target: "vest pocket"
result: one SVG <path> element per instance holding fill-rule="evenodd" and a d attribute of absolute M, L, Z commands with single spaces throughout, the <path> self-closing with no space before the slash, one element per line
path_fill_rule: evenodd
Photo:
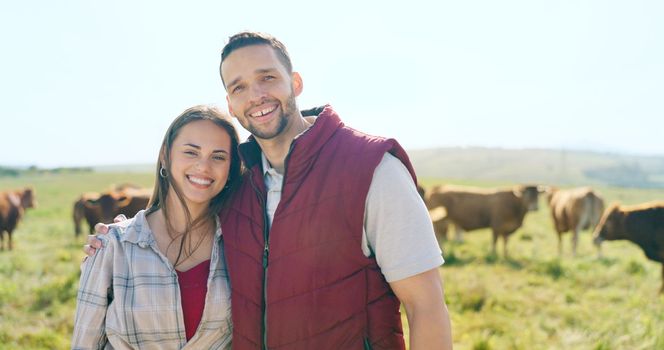
<path fill-rule="evenodd" d="M 364 338 L 364 350 L 372 350 L 372 348 L 368 339 L 366 338 Z"/>

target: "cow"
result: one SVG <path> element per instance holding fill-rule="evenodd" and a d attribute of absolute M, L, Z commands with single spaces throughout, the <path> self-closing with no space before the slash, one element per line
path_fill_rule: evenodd
<path fill-rule="evenodd" d="M 435 186 L 428 192 L 423 189 L 420 193 L 420 189 L 418 186 L 418 191 L 423 198 L 431 219 L 435 234 L 439 242 L 445 241 L 448 237 L 447 234 L 450 222 L 448 217 L 446 208 L 439 203 L 437 193 L 442 191 L 443 186 Z M 461 230 L 457 225 L 456 230 L 456 237 L 457 241 L 461 241 Z M 451 186 L 447 186 L 447 188 L 451 188 Z"/>
<path fill-rule="evenodd" d="M 30 188 L 24 188 L 26 189 L 15 191 L 10 191 L 0 192 L 0 250 L 4 250 L 4 232 L 7 232 L 8 238 L 8 242 L 7 246 L 9 251 L 13 249 L 12 238 L 12 234 L 24 214 L 26 209 L 36 207 L 36 202 L 34 190 Z"/>
<path fill-rule="evenodd" d="M 551 188 L 547 190 L 547 195 L 555 230 L 558 235 L 558 255 L 562 256 L 562 234 L 569 231 L 572 231 L 572 246 L 573 256 L 576 256 L 579 231 L 589 229 L 594 230 L 600 219 L 604 210 L 604 201 L 600 195 L 587 186 L 578 188 L 562 190 L 555 188 Z"/>
<path fill-rule="evenodd" d="M 147 193 L 148 189 L 143 189 L 139 186 L 131 183 L 123 183 L 123 184 L 111 186 L 111 189 L 103 193 L 93 192 L 84 193 L 73 203 L 73 217 L 75 232 L 75 236 L 79 236 L 81 232 L 81 222 L 84 218 L 88 224 L 90 234 L 94 234 L 94 226 L 96 223 L 105 222 L 102 214 L 102 210 L 99 199 L 103 194 L 108 194 L 113 197 L 112 193 L 116 193 L 115 197 L 118 197 L 117 193 L 126 191 L 133 194 L 140 193 L 139 196 L 143 196 Z M 130 214 L 122 213 L 129 216 L 133 216 L 138 211 L 133 208 L 124 209 Z M 115 205 L 110 199 L 111 203 L 106 205 L 113 209 Z M 108 200 L 102 200 L 102 202 L 108 202 Z M 122 202 L 120 206 L 124 205 Z"/>
<path fill-rule="evenodd" d="M 492 252 L 496 253 L 497 238 L 502 237 L 503 243 L 503 255 L 508 258 L 507 245 L 508 236 L 520 227 L 527 212 L 538 210 L 538 195 L 542 190 L 536 186 L 517 186 L 507 189 L 483 189 L 461 186 L 444 185 L 436 187 L 428 192 L 426 201 L 430 210 L 441 206 L 445 208 L 447 222 L 453 224 L 457 230 L 457 239 L 460 240 L 462 231 L 469 231 L 484 228 L 491 228 L 493 233 Z M 438 229 L 446 234 L 446 227 Z"/>
<path fill-rule="evenodd" d="M 74 231 L 77 238 L 81 233 L 81 229 L 80 224 L 84 217 L 87 222 L 90 234 L 94 234 L 94 225 L 101 222 L 107 224 L 113 222 L 113 218 L 119 214 L 123 214 L 128 217 L 132 217 L 140 210 L 145 208 L 150 200 L 151 190 L 145 189 L 137 189 L 134 185 L 130 186 L 123 185 L 102 193 L 92 192 L 83 193 L 74 203 L 73 213 L 74 225 Z"/>
<path fill-rule="evenodd" d="M 418 184 L 417 183 L 416 188 L 418 193 L 423 200 L 425 200 L 425 195 L 426 191 L 425 188 Z"/>
<path fill-rule="evenodd" d="M 443 241 L 447 239 L 447 233 L 450 222 L 445 208 L 441 206 L 434 208 L 429 210 L 429 215 L 431 219 L 435 234 L 439 243 Z M 459 232 L 457 231 L 458 236 L 456 238 L 460 240 Z"/>
<path fill-rule="evenodd" d="M 99 210 L 99 222 L 104 223 L 112 223 L 115 216 L 122 214 L 128 217 L 133 217 L 136 213 L 142 209 L 146 209 L 148 203 L 151 195 L 151 190 L 145 189 L 126 189 L 122 191 L 111 190 L 101 194 L 97 199 L 89 199 L 83 202 L 86 209 L 91 211 L 95 210 Z"/>
<path fill-rule="evenodd" d="M 653 202 L 632 206 L 622 206 L 618 204 L 614 204 L 605 211 L 603 216 L 594 233 L 594 242 L 598 249 L 601 249 L 601 243 L 606 240 L 628 240 L 639 246 L 643 251 L 648 259 L 662 264 L 662 284 L 660 289 L 660 293 L 664 293 L 664 202 Z"/>
<path fill-rule="evenodd" d="M 89 233 L 94 235 L 94 224 L 101 222 L 101 211 L 99 206 L 91 205 L 86 208 L 85 203 L 88 201 L 95 202 L 102 194 L 95 192 L 83 193 L 74 203 L 73 208 L 73 218 L 75 230 L 75 236 L 79 236 L 81 234 L 81 230 L 80 226 L 83 219 L 87 221 L 89 228 Z"/>
<path fill-rule="evenodd" d="M 417 191 L 420 196 L 423 200 L 426 206 L 429 211 L 429 215 L 431 219 L 432 223 L 438 242 L 442 242 L 442 241 L 447 239 L 447 228 L 448 226 L 447 213 L 444 207 L 430 208 L 426 194 L 427 192 L 425 188 L 418 184 L 417 187 Z"/>

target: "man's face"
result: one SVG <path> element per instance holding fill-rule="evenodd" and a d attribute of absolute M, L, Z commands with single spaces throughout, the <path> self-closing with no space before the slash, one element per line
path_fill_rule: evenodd
<path fill-rule="evenodd" d="M 265 139 L 271 139 L 283 133 L 297 116 L 297 106 L 294 98 L 302 92 L 302 81 L 297 73 L 290 74 L 280 60 L 274 49 L 267 45 L 251 45 L 233 51 L 224 61 L 221 67 L 221 73 L 226 86 L 229 111 L 239 121 L 242 126 L 253 134 L 256 138 Z"/>

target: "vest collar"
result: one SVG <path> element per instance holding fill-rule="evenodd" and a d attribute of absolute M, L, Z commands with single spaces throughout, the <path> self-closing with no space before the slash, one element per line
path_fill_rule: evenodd
<path fill-rule="evenodd" d="M 330 105 L 325 105 L 312 126 L 305 132 L 293 140 L 287 160 L 286 169 L 291 172 L 290 168 L 297 168 L 317 154 L 323 146 L 330 138 L 336 130 L 344 125 L 337 114 Z M 241 157 L 247 168 L 251 169 L 256 166 L 260 167 L 262 163 L 261 156 L 262 152 L 259 145 L 252 134 L 246 141 L 239 145 L 239 152 Z"/>

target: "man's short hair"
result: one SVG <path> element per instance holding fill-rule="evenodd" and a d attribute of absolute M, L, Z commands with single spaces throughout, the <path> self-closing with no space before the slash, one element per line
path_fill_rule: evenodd
<path fill-rule="evenodd" d="M 235 34 L 230 37 L 227 44 L 223 48 L 221 54 L 220 73 L 221 75 L 221 65 L 228 56 L 234 51 L 241 48 L 253 45 L 268 45 L 274 49 L 279 59 L 286 69 L 289 74 L 292 73 L 292 62 L 284 44 L 274 37 L 265 33 L 246 31 Z M 225 84 L 222 77 L 222 82 Z"/>

